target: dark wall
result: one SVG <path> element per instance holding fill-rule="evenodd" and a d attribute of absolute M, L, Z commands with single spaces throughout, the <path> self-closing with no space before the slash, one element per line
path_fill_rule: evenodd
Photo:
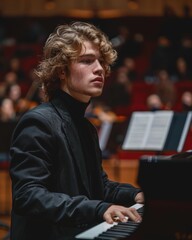
<path fill-rule="evenodd" d="M 84 19 L 70 18 L 66 18 L 62 16 L 55 17 L 18 17 L 0 18 L 0 22 L 1 34 L 6 37 L 15 37 L 19 41 L 30 41 L 30 38 L 35 40 L 35 35 L 38 31 L 46 36 L 53 31 L 54 28 L 58 25 L 68 22 L 79 20 L 87 21 L 95 24 L 99 27 L 106 32 L 109 37 L 112 37 L 116 35 L 118 31 L 118 27 L 121 25 L 126 25 L 129 29 L 132 34 L 136 33 L 140 33 L 144 35 L 145 39 L 152 40 L 161 34 L 164 34 L 171 38 L 171 40 L 178 39 L 184 35 L 192 35 L 192 18 L 166 17 L 129 17 L 109 19 L 89 19 L 91 20 Z"/>

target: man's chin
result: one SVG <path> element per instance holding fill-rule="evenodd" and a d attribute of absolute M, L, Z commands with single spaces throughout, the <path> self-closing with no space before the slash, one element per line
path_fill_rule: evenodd
<path fill-rule="evenodd" d="M 102 90 L 100 91 L 98 91 L 92 92 L 91 97 L 97 97 L 101 95 L 102 94 Z"/>

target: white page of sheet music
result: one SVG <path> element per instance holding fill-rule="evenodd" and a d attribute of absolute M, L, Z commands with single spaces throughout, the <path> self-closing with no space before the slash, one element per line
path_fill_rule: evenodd
<path fill-rule="evenodd" d="M 179 152 L 181 152 L 183 148 L 184 144 L 189 128 L 191 124 L 192 116 L 192 111 L 189 111 L 187 117 L 184 128 L 183 129 L 183 130 L 180 140 L 177 150 Z"/>
<path fill-rule="evenodd" d="M 113 123 L 111 122 L 103 122 L 101 126 L 101 128 L 99 132 L 99 144 L 102 151 L 105 150 L 107 143 L 108 142 L 112 127 Z"/>
<path fill-rule="evenodd" d="M 123 149 L 143 149 L 145 144 L 147 135 L 149 131 L 149 129 L 153 119 L 153 113 L 151 112 L 134 112 L 132 115 L 126 136 L 122 146 Z"/>
<path fill-rule="evenodd" d="M 165 143 L 167 135 L 169 130 L 173 115 L 173 111 L 158 111 L 154 112 L 134 112 L 132 115 L 128 129 L 122 147 L 122 149 L 126 150 L 130 149 L 131 150 L 162 150 L 163 147 Z"/>
<path fill-rule="evenodd" d="M 167 138 L 168 132 L 169 131 L 173 115 L 173 112 L 171 111 L 157 111 L 159 112 L 155 112 L 151 126 L 149 131 L 150 131 L 147 137 L 145 145 L 145 149 L 158 150 L 162 150 L 164 146 L 165 142 Z"/>

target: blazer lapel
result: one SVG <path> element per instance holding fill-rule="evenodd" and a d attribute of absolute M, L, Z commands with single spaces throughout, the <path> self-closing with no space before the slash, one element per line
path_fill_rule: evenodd
<path fill-rule="evenodd" d="M 75 165 L 76 165 L 79 171 L 81 179 L 88 196 L 90 196 L 89 185 L 88 179 L 87 172 L 84 160 L 83 152 L 82 152 L 80 140 L 77 132 L 73 123 L 70 115 L 63 103 L 58 99 L 53 99 L 51 103 L 57 112 L 60 117 L 61 117 L 63 122 L 62 126 L 63 126 L 64 133 L 68 142 L 69 148 L 73 157 Z"/>

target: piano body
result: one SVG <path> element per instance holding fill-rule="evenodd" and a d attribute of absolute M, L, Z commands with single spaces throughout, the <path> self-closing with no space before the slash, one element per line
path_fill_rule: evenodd
<path fill-rule="evenodd" d="M 75 236 L 76 239 L 98 239 L 115 240 L 120 239 L 143 240 L 183 240 L 192 239 L 192 152 L 187 152 L 168 157 L 164 156 L 142 156 L 140 160 L 138 175 L 138 182 L 145 195 L 145 202 L 144 211 L 142 211 L 143 219 L 142 223 L 139 225 L 130 221 L 127 222 L 127 226 L 122 227 L 122 224 L 114 224 L 114 226 L 108 226 L 105 222 L 81 233 Z M 135 206 L 139 210 L 141 206 Z"/>

